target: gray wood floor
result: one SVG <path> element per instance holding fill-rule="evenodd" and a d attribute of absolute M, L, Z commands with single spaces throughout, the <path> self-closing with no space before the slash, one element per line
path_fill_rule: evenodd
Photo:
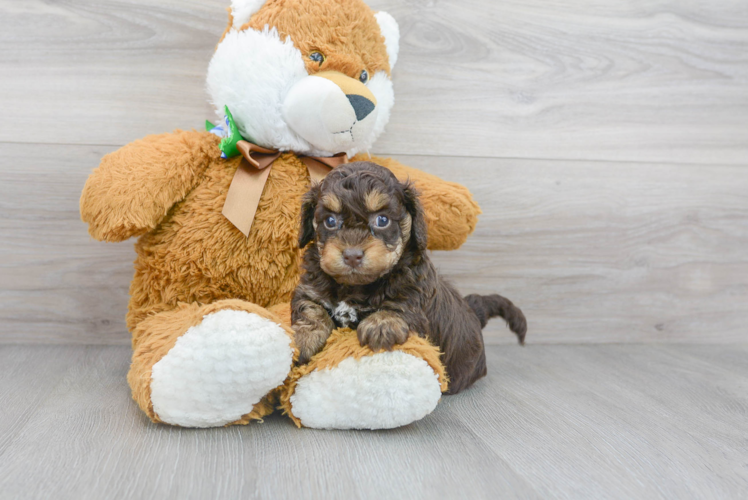
<path fill-rule="evenodd" d="M 443 398 L 435 412 L 421 421 L 401 429 L 379 432 L 297 430 L 283 415 L 273 415 L 262 424 L 207 430 L 189 430 L 151 424 L 130 399 L 125 377 L 129 359 L 129 348 L 114 346 L 0 346 L 0 499 L 200 498 L 360 498 L 364 499 L 501 498 L 688 498 L 739 499 L 748 497 L 748 346 L 673 345 L 491 346 L 488 351 L 489 376 L 461 395 Z"/>
<path fill-rule="evenodd" d="M 124 318 L 134 255 L 131 243 L 111 245 L 92 242 L 78 216 L 78 199 L 85 179 L 104 154 L 146 134 L 199 127 L 211 114 L 204 88 L 205 69 L 225 23 L 227 0 L 0 0 L 0 477 L 0 499 L 199 498 L 748 498 L 748 57 L 748 4 L 743 0 L 699 1 L 695 0 L 550 2 L 537 0 L 370 0 L 373 7 L 391 12 L 402 26 L 401 54 L 394 75 L 397 102 L 387 131 L 372 151 L 469 186 L 484 211 L 475 234 L 459 252 L 434 254 L 438 266 L 464 293 L 500 291 L 522 305 L 530 322 L 529 346 L 489 346 L 489 376 L 466 394 L 443 399 L 435 412 L 417 424 L 387 432 L 328 432 L 296 429 L 278 414 L 259 425 L 198 431 L 151 425 L 131 401 L 125 378 L 130 354 Z M 484 331 L 489 344 L 511 344 L 515 338 L 496 320 Z"/>

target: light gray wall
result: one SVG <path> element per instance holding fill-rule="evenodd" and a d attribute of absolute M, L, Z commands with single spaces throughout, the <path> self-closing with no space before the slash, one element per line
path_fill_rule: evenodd
<path fill-rule="evenodd" d="M 522 307 L 530 320 L 529 342 L 728 342 L 748 339 L 748 12 L 744 0 L 709 2 L 686 0 L 624 2 L 600 0 L 566 2 L 470 0 L 371 1 L 373 7 L 391 12 L 402 26 L 401 55 L 394 73 L 397 102 L 388 130 L 373 151 L 469 186 L 484 210 L 477 230 L 461 251 L 434 255 L 442 271 L 466 293 L 500 291 Z M 205 118 L 212 118 L 202 83 L 207 64 L 226 21 L 226 0 L 75 1 L 63 3 L 0 1 L 0 342 L 129 343 L 124 321 L 133 252 L 131 243 L 103 244 L 90 240 L 78 215 L 78 196 L 87 176 L 101 156 L 141 136 L 182 128 L 200 128 Z M 490 343 L 514 342 L 513 335 L 496 320 L 485 331 Z"/>

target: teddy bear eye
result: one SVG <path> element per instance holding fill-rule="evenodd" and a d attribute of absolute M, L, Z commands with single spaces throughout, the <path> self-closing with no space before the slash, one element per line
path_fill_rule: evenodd
<path fill-rule="evenodd" d="M 324 222 L 326 228 L 332 230 L 332 229 L 336 229 L 338 224 L 336 217 L 331 215 L 326 218 Z"/>
<path fill-rule="evenodd" d="M 317 62 L 320 66 L 325 60 L 325 56 L 321 53 L 317 51 L 310 53 L 309 57 L 311 60 Z"/>
<path fill-rule="evenodd" d="M 369 79 L 369 75 L 367 71 L 366 70 L 362 70 L 359 79 L 363 84 L 367 83 Z"/>

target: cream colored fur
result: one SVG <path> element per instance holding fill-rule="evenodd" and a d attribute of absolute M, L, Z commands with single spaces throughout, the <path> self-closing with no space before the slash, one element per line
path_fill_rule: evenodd
<path fill-rule="evenodd" d="M 399 42 L 400 36 L 399 27 L 395 19 L 388 13 L 384 11 L 380 11 L 374 15 L 380 27 L 381 32 L 385 39 L 388 57 L 391 68 L 394 68 L 398 58 L 399 50 Z"/>
<path fill-rule="evenodd" d="M 231 10 L 233 21 L 233 28 L 238 29 L 244 24 L 248 22 L 252 15 L 256 13 L 265 4 L 267 0 L 232 0 L 231 6 Z"/>
<path fill-rule="evenodd" d="M 276 29 L 267 27 L 260 31 L 251 29 L 238 30 L 265 2 L 255 1 L 234 1 L 232 5 L 233 25 L 217 48 L 208 68 L 207 89 L 220 120 L 224 115 L 224 106 L 228 106 L 238 126 L 242 136 L 264 147 L 314 156 L 330 156 L 345 151 L 350 158 L 360 152 L 368 152 L 376 140 L 383 132 L 394 103 L 394 96 L 390 76 L 382 70 L 372 75 L 367 85 L 378 101 L 375 111 L 361 121 L 357 121 L 352 107 L 342 94 L 329 88 L 331 83 L 311 79 L 306 67 L 304 57 L 290 37 L 281 37 Z M 387 12 L 379 12 L 375 16 L 384 36 L 391 67 L 397 59 L 399 44 L 399 33 L 397 24 Z"/>
<path fill-rule="evenodd" d="M 399 34 L 394 19 L 382 12 L 376 16 L 361 0 L 233 0 L 231 21 L 208 66 L 207 91 L 220 116 L 228 104 L 243 136 L 263 146 L 286 151 L 272 165 L 249 236 L 240 233 L 222 214 L 222 207 L 241 158 L 221 159 L 218 137 L 207 132 L 183 131 L 146 137 L 107 155 L 88 179 L 80 200 L 81 214 L 94 238 L 113 242 L 139 236 L 127 323 L 133 337 L 133 357 L 128 379 L 135 401 L 152 421 L 200 427 L 250 423 L 271 413 L 279 400 L 294 423 L 301 424 L 291 401 L 296 386 L 303 388 L 296 400 L 306 423 L 319 427 L 380 428 L 406 424 L 430 412 L 447 383 L 436 347 L 416 336 L 396 348 L 406 354 L 378 355 L 360 346 L 355 333 L 334 334 L 310 365 L 290 367 L 296 352 L 291 336 L 289 300 L 299 278 L 298 231 L 302 198 L 310 186 L 309 172 L 299 155 L 328 156 L 343 151 L 349 154 L 368 151 L 387 123 L 394 100 L 390 71 L 397 58 Z M 480 212 L 467 189 L 384 158 L 371 158 L 392 171 L 402 182 L 409 178 L 421 194 L 431 249 L 457 249 L 474 229 Z M 330 79 L 343 90 L 303 88 L 289 101 L 290 92 L 299 82 L 319 80 L 321 72 L 336 73 L 344 79 Z M 353 102 L 358 103 L 359 129 L 353 122 L 351 143 L 331 141 L 340 121 L 349 126 Z M 364 96 L 377 107 L 367 115 L 354 96 Z M 327 55 L 322 64 L 308 56 L 318 49 Z M 320 411 L 338 411 L 333 421 L 319 415 Z M 365 88 L 359 80 L 364 69 L 371 73 Z M 315 401 L 329 396 L 328 403 L 316 409 Z M 335 387 L 349 391 L 341 401 Z M 283 391 L 271 390 L 286 378 Z M 358 155 L 351 160 L 371 159 L 368 155 Z M 311 373 L 330 369 L 330 376 Z M 326 106 L 314 101 L 324 95 Z M 359 377 L 352 386 L 348 375 Z M 373 411 L 360 411 L 361 403 Z M 290 118 L 297 113 L 305 119 Z"/>

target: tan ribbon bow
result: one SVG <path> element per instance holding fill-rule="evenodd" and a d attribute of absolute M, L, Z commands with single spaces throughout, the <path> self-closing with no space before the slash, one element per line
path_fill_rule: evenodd
<path fill-rule="evenodd" d="M 265 148 L 243 140 L 236 143 L 237 147 L 242 154 L 243 158 L 232 180 L 222 211 L 223 215 L 247 237 L 252 226 L 262 193 L 271 169 L 272 163 L 281 155 L 280 151 Z M 320 182 L 328 174 L 330 170 L 348 162 L 346 153 L 341 153 L 331 157 L 298 156 L 307 167 L 312 181 Z"/>

